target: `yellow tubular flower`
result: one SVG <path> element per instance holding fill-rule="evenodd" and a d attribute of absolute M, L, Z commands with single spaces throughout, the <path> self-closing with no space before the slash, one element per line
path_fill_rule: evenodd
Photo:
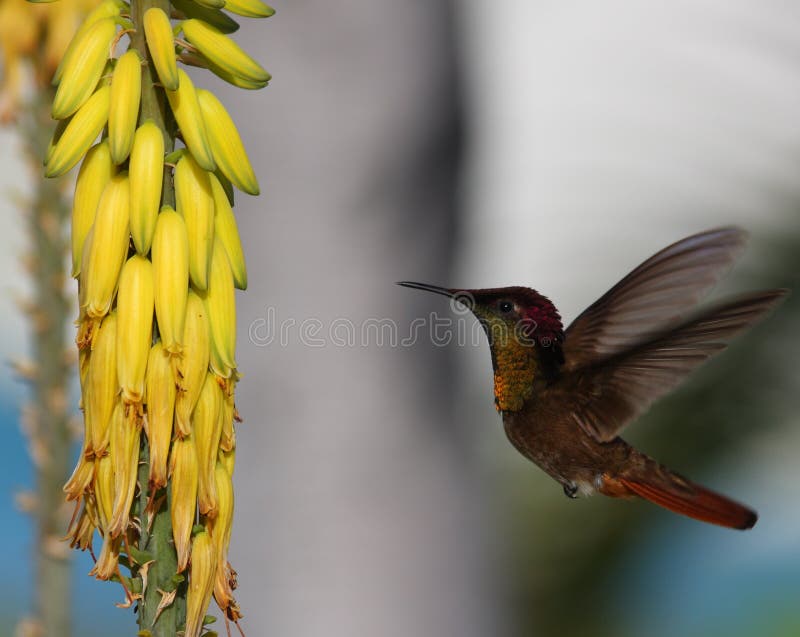
<path fill-rule="evenodd" d="M 50 160 L 57 144 L 67 127 L 71 122 L 72 117 L 63 120 L 59 120 L 56 124 L 53 134 L 49 142 L 47 152 L 46 150 L 44 165 L 47 166 L 47 164 Z"/>
<path fill-rule="evenodd" d="M 242 290 L 247 289 L 247 274 L 245 260 L 237 225 L 230 203 L 224 189 L 219 180 L 214 174 L 210 176 L 215 208 L 215 235 L 221 242 L 228 258 L 236 288 Z"/>
<path fill-rule="evenodd" d="M 77 464 L 68 482 L 64 485 L 63 489 L 67 501 L 78 500 L 83 497 L 94 477 L 95 468 L 93 459 L 87 459 L 86 454 L 81 453 Z"/>
<path fill-rule="evenodd" d="M 222 423 L 219 447 L 220 451 L 227 452 L 234 449 L 236 441 L 234 423 L 236 411 L 234 397 L 234 387 L 235 383 L 232 378 L 223 382 L 223 402 L 221 414 Z"/>
<path fill-rule="evenodd" d="M 99 518 L 99 526 L 103 534 L 107 536 L 107 529 L 113 513 L 114 489 L 113 461 L 110 454 L 105 454 L 96 461 L 96 475 L 94 483 L 94 490 L 97 501 L 98 514 Z"/>
<path fill-rule="evenodd" d="M 146 256 L 150 249 L 161 202 L 164 165 L 164 139 L 161 131 L 152 120 L 147 120 L 135 131 L 129 164 L 130 196 L 130 231 L 135 248 L 140 255 Z"/>
<path fill-rule="evenodd" d="M 66 539 L 70 539 L 70 548 L 77 548 L 83 551 L 90 547 L 92 542 L 92 538 L 96 527 L 92 519 L 92 515 L 89 510 L 88 499 L 82 508 L 80 514 L 70 527 Z"/>
<path fill-rule="evenodd" d="M 109 580 L 117 574 L 119 563 L 119 556 L 123 537 L 119 536 L 114 538 L 109 533 L 104 536 L 101 552 L 95 565 L 89 574 L 94 576 L 100 580 Z"/>
<path fill-rule="evenodd" d="M 260 0 L 226 0 L 224 9 L 244 17 L 257 18 L 267 18 L 272 16 L 276 12 L 273 8 L 267 5 Z"/>
<path fill-rule="evenodd" d="M 222 463 L 216 461 L 213 474 L 218 503 L 215 517 L 209 520 L 209 527 L 214 544 L 218 566 L 222 566 L 227 560 L 227 553 L 232 527 L 234 508 L 234 494 L 231 476 Z"/>
<path fill-rule="evenodd" d="M 187 619 L 185 637 L 199 637 L 203 626 L 203 619 L 209 604 L 214 586 L 215 570 L 216 566 L 214 545 L 208 532 L 203 530 L 194 537 L 192 544 L 192 561 L 189 579 L 189 589 L 187 599 Z"/>
<path fill-rule="evenodd" d="M 108 142 L 105 140 L 89 149 L 78 173 L 73 201 L 71 231 L 72 253 L 72 276 L 77 278 L 80 273 L 81 257 L 86 238 L 94 222 L 95 214 L 102 193 L 109 180 L 117 171 L 111 159 Z"/>
<path fill-rule="evenodd" d="M 254 60 L 241 49 L 234 41 L 217 29 L 197 19 L 189 19 L 182 23 L 183 32 L 190 43 L 215 65 L 227 73 L 251 82 L 265 82 L 269 80 L 269 74 Z"/>
<path fill-rule="evenodd" d="M 75 113 L 89 98 L 93 94 L 107 62 L 110 44 L 117 32 L 114 18 L 104 18 L 99 20 L 76 39 L 74 52 L 65 63 L 62 77 L 53 102 L 52 113 L 53 119 L 63 119 Z"/>
<path fill-rule="evenodd" d="M 220 450 L 219 457 L 219 461 L 225 468 L 229 475 L 233 476 L 235 467 L 235 459 L 236 451 L 235 453 L 235 447 L 229 451 Z"/>
<path fill-rule="evenodd" d="M 170 459 L 170 477 L 172 490 L 170 511 L 173 529 L 173 534 L 178 561 L 177 572 L 185 570 L 189 560 L 191 544 L 191 533 L 195 518 L 199 472 L 197 454 L 194 437 L 190 436 L 185 438 L 177 438 L 173 443 Z"/>
<path fill-rule="evenodd" d="M 204 169 L 210 171 L 215 170 L 215 166 L 209 145 L 206 131 L 194 85 L 189 77 L 183 70 L 179 68 L 178 73 L 179 84 L 177 90 L 166 90 L 169 103 L 180 129 L 181 134 L 186 145 L 197 163 Z"/>
<path fill-rule="evenodd" d="M 174 39 L 171 25 L 165 12 L 159 8 L 149 8 L 144 15 L 144 29 L 150 56 L 158 76 L 165 89 L 173 91 L 177 90 L 179 86 L 179 77 L 176 63 Z"/>
<path fill-rule="evenodd" d="M 176 397 L 175 418 L 176 435 L 186 438 L 191 432 L 191 414 L 197 403 L 208 370 L 210 357 L 210 331 L 207 313 L 204 302 L 194 291 L 190 290 L 187 299 L 183 342 L 187 344 L 178 363 L 179 390 Z"/>
<path fill-rule="evenodd" d="M 115 311 L 104 318 L 93 339 L 87 374 L 86 388 L 84 394 L 86 418 L 91 422 L 91 449 L 95 456 L 103 455 L 108 445 L 109 435 L 109 423 L 119 389 L 117 378 L 117 317 Z"/>
<path fill-rule="evenodd" d="M 160 336 L 166 353 L 176 355 L 181 354 L 187 301 L 189 274 L 189 247 L 185 220 L 171 208 L 165 207 L 158 216 L 152 250 L 154 274 L 155 309 Z"/>
<path fill-rule="evenodd" d="M 141 62 L 137 51 L 132 49 L 122 55 L 118 60 L 112 76 L 110 94 L 110 104 L 108 124 L 109 140 L 109 145 L 112 158 L 115 164 L 120 165 L 128 158 L 133 142 L 138 115 L 141 96 Z"/>
<path fill-rule="evenodd" d="M 200 291 L 207 289 L 209 270 L 214 242 L 214 202 L 209 175 L 194 159 L 191 154 L 186 154 L 179 160 L 175 170 L 175 189 L 177 209 L 185 221 L 189 248 L 189 275 L 193 286 Z"/>
<path fill-rule="evenodd" d="M 74 56 L 80 54 L 80 43 L 85 42 L 85 34 L 99 21 L 105 18 L 113 18 L 119 16 L 122 8 L 126 5 L 120 0 L 103 0 L 88 14 L 81 25 L 72 38 L 59 64 L 54 73 L 52 81 L 54 87 L 60 83 L 65 67 L 73 64 L 72 59 Z"/>
<path fill-rule="evenodd" d="M 164 349 L 160 341 L 154 344 L 150 351 L 146 381 L 146 391 L 145 395 L 146 411 L 145 425 L 149 446 L 149 481 L 152 490 L 165 486 L 167 482 L 167 462 L 172 435 L 174 411 L 177 389 L 169 355 Z"/>
<path fill-rule="evenodd" d="M 216 515 L 217 501 L 214 474 L 218 451 L 222 424 L 221 412 L 223 403 L 222 391 L 215 375 L 209 372 L 206 376 L 197 404 L 192 415 L 193 434 L 196 441 L 199 474 L 198 489 L 199 513 L 212 517 Z"/>
<path fill-rule="evenodd" d="M 46 177 L 57 177 L 64 174 L 78 163 L 91 146 L 106 124 L 108 118 L 110 103 L 110 86 L 104 85 L 99 88 L 80 108 L 66 126 L 48 157 L 45 172 Z"/>
<path fill-rule="evenodd" d="M 271 79 L 271 75 L 267 73 L 266 80 L 258 81 L 247 80 L 233 74 L 218 66 L 209 60 L 205 60 L 209 70 L 223 80 L 232 85 L 247 90 L 258 90 L 266 87 Z"/>
<path fill-rule="evenodd" d="M 224 378 L 228 378 L 231 370 L 236 370 L 235 354 L 236 338 L 236 314 L 233 278 L 228 258 L 221 240 L 217 239 L 214 245 L 208 289 L 205 296 L 205 301 L 208 315 L 211 337 L 211 365 L 213 370 Z"/>
<path fill-rule="evenodd" d="M 227 555 L 232 527 L 234 508 L 234 495 L 231 477 L 222 463 L 217 462 L 214 474 L 218 505 L 215 517 L 208 520 L 208 525 L 215 551 L 216 571 L 214 590 L 214 597 L 221 610 L 229 617 L 239 611 L 234 598 L 229 584 Z"/>
<path fill-rule="evenodd" d="M 132 419 L 141 414 L 141 405 L 144 393 L 144 379 L 152 338 L 152 321 L 154 309 L 154 290 L 152 264 L 149 260 L 139 255 L 135 255 L 126 262 L 120 276 L 117 303 L 118 326 L 117 335 L 117 369 L 123 404 L 133 407 L 128 416 Z"/>
<path fill-rule="evenodd" d="M 109 523 L 108 532 L 114 538 L 128 529 L 130 512 L 136 485 L 139 455 L 140 429 L 138 425 L 125 417 L 123 405 L 118 401 L 114 409 L 110 426 L 110 453 L 114 470 L 114 504 L 111 518 Z"/>
<path fill-rule="evenodd" d="M 127 175 L 120 174 L 111 178 L 100 198 L 92 232 L 93 236 L 89 251 L 85 274 L 85 310 L 88 317 L 97 318 L 104 316 L 109 310 L 117 287 L 118 279 L 128 248 L 129 238 L 130 191 Z"/>
<path fill-rule="evenodd" d="M 237 129 L 221 102 L 210 91 L 199 89 L 197 94 L 209 141 L 214 161 L 222 172 L 237 188 L 251 195 L 259 195 L 259 186 Z"/>

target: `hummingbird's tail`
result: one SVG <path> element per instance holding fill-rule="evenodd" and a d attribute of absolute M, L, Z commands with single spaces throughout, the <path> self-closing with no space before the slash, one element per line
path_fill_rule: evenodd
<path fill-rule="evenodd" d="M 659 464 L 658 471 L 640 474 L 634 477 L 620 477 L 613 481 L 617 483 L 630 494 L 634 494 L 671 511 L 705 522 L 735 529 L 743 530 L 753 528 L 758 518 L 757 514 L 747 507 L 709 489 L 693 483 Z"/>

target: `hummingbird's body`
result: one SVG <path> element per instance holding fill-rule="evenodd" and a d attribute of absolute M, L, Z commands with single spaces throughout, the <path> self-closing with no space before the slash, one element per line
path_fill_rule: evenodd
<path fill-rule="evenodd" d="M 752 528 L 758 517 L 752 510 L 685 479 L 627 444 L 617 435 L 631 421 L 709 357 L 725 348 L 730 339 L 750 327 L 785 295 L 785 290 L 762 291 L 686 317 L 729 267 L 744 245 L 745 234 L 736 228 L 724 228 L 695 235 L 666 248 L 638 267 L 584 312 L 564 332 L 558 312 L 550 301 L 532 289 L 518 287 L 470 290 L 449 289 L 404 281 L 402 285 L 446 295 L 468 304 L 485 329 L 490 343 L 494 373 L 495 405 L 502 416 L 506 434 L 515 448 L 560 483 L 570 497 L 598 492 L 611 497 L 638 496 L 695 519 L 738 529 Z"/>

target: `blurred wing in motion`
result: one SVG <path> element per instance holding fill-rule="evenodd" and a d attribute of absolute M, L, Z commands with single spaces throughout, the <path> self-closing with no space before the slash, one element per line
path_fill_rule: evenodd
<path fill-rule="evenodd" d="M 653 402 L 670 391 L 711 356 L 723 350 L 732 339 L 762 318 L 788 293 L 784 290 L 772 290 L 756 293 L 712 308 L 679 326 L 607 359 L 597 366 L 590 365 L 572 373 L 573 379 L 564 378 L 569 388 L 572 405 L 572 417 L 581 428 L 598 440 L 604 442 L 614 439 L 625 425 L 641 413 Z"/>
<path fill-rule="evenodd" d="M 605 357 L 619 353 L 666 329 L 670 324 L 684 317 L 712 288 L 729 269 L 743 249 L 748 235 L 736 226 L 711 230 L 688 237 L 665 248 L 641 264 L 575 319 L 566 331 L 564 347 L 565 371 L 577 369 Z"/>

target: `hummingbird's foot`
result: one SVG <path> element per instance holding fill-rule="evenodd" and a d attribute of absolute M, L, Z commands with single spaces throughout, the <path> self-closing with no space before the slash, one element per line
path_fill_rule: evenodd
<path fill-rule="evenodd" d="M 577 495 L 579 489 L 577 484 L 573 483 L 574 482 L 571 482 L 563 484 L 563 488 L 564 494 L 568 497 L 575 500 L 578 496 Z"/>

